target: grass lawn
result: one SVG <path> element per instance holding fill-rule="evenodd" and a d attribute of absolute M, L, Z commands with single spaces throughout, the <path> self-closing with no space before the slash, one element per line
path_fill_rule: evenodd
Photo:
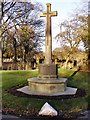
<path fill-rule="evenodd" d="M 7 113 L 9 112 L 13 114 L 14 113 L 18 115 L 27 115 L 37 114 L 38 112 L 41 108 L 44 103 L 47 102 L 50 104 L 60 112 L 70 113 L 71 112 L 77 112 L 82 110 L 86 110 L 88 107 L 89 100 L 90 98 L 88 97 L 89 93 L 88 86 L 88 82 L 90 79 L 90 73 L 88 72 L 78 72 L 75 76 L 71 77 L 68 76 L 71 76 L 73 74 L 74 70 L 71 70 L 59 69 L 59 76 L 62 77 L 69 77 L 68 84 L 68 86 L 74 86 L 80 88 L 85 89 L 86 93 L 86 96 L 76 98 L 64 99 L 60 100 L 57 98 L 58 99 L 53 99 L 43 98 L 45 99 L 36 98 L 28 97 L 30 98 L 24 97 L 18 97 L 11 94 L 7 92 L 8 89 L 12 87 L 16 86 L 20 84 L 28 84 L 27 82 L 27 78 L 36 76 L 38 75 L 38 71 L 37 70 L 19 71 L 2 71 L 2 102 L 3 100 L 2 108 L 5 113 Z"/>

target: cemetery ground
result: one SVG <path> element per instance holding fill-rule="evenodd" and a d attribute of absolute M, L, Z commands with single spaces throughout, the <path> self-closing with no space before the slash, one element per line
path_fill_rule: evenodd
<path fill-rule="evenodd" d="M 2 110 L 3 114 L 10 114 L 18 116 L 22 118 L 30 118 L 30 116 L 34 117 L 37 116 L 38 118 L 38 113 L 45 102 L 47 102 L 58 111 L 59 115 L 56 117 L 65 118 L 76 118 L 81 115 L 88 109 L 90 109 L 90 104 L 89 89 L 89 85 L 88 83 L 90 79 L 90 72 L 76 71 L 76 69 L 59 69 L 59 76 L 62 77 L 67 77 L 68 79 L 68 83 L 67 81 L 68 86 L 70 86 L 77 87 L 78 89 L 76 95 L 60 96 L 53 97 L 45 96 L 39 96 L 27 95 L 23 93 L 17 92 L 16 89 L 26 85 L 28 84 L 27 81 L 28 78 L 33 77 L 38 75 L 38 70 L 34 70 L 22 71 L 19 70 L 15 71 L 16 70 L 10 71 L 2 71 Z"/>

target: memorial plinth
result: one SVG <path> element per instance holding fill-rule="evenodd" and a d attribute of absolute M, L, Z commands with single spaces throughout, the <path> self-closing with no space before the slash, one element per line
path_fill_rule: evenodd
<path fill-rule="evenodd" d="M 56 79 L 52 78 L 48 79 L 44 78 L 45 79 L 33 78 L 29 78 L 28 81 L 28 83 L 30 91 L 36 92 L 36 91 L 42 94 L 43 96 L 43 93 L 46 94 L 50 93 L 48 94 L 52 93 L 51 94 L 53 93 L 62 92 L 66 90 L 66 84 L 67 78 L 60 78 Z"/>
<path fill-rule="evenodd" d="M 52 78 L 57 79 L 58 77 L 58 68 L 56 64 L 39 64 L 38 68 L 39 70 L 39 76 L 38 77 L 43 79 L 44 78 L 48 79 Z"/>
<path fill-rule="evenodd" d="M 55 64 L 40 64 L 38 68 L 39 69 L 39 73 L 38 77 L 33 78 L 29 78 L 28 80 L 29 90 L 34 92 L 35 93 L 36 91 L 42 94 L 46 94 L 48 93 L 50 94 L 55 93 L 62 92 L 66 90 L 67 84 L 66 85 L 67 78 L 58 78 L 58 66 Z"/>

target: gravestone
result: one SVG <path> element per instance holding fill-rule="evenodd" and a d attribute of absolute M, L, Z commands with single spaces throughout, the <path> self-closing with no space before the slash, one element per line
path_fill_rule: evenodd
<path fill-rule="evenodd" d="M 39 64 L 38 69 L 39 69 L 39 73 L 38 77 L 30 78 L 28 80 L 28 86 L 23 87 L 23 88 L 17 90 L 25 93 L 27 94 L 38 95 L 54 96 L 61 95 L 75 94 L 77 89 L 72 88 L 68 87 L 67 86 L 67 78 L 58 78 L 58 68 L 57 64 L 53 64 L 52 61 L 52 42 L 51 25 L 51 16 L 56 16 L 57 14 L 57 12 L 56 11 L 52 12 L 51 9 L 51 5 L 52 4 L 48 3 L 46 5 L 46 10 L 45 12 L 41 12 L 40 15 L 41 16 L 46 16 L 46 33 L 45 38 L 46 36 L 45 41 L 45 64 Z"/>
<path fill-rule="evenodd" d="M 31 58 L 31 69 L 35 69 L 36 67 L 36 59 L 35 58 Z"/>

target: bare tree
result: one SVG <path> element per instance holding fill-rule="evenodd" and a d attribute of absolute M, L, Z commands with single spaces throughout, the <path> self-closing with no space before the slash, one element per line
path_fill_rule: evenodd
<path fill-rule="evenodd" d="M 0 2 L 0 69 L 2 69 L 2 41 L 3 29 L 2 30 L 3 24 L 3 20 L 4 14 L 5 14 L 14 6 L 16 2 L 11 2 L 10 6 L 7 5 L 9 4 L 5 4 L 4 6 L 4 3 L 2 2 Z M 4 21 L 7 22 L 9 18 L 8 18 Z M 8 6 L 8 7 L 6 7 L 5 11 L 4 8 L 6 6 Z"/>
<path fill-rule="evenodd" d="M 38 15 L 41 9 L 40 5 L 39 3 L 33 4 L 30 2 L 15 2 L 9 3 L 11 2 L 7 2 L 3 3 L 3 13 L 4 17 L 3 18 L 2 29 L 3 45 L 6 48 L 3 48 L 3 52 L 5 55 L 7 51 L 8 54 L 7 48 L 6 50 L 7 45 L 4 45 L 11 42 L 9 41 L 14 41 L 10 43 L 13 43 L 11 44 L 7 44 L 13 46 L 14 50 L 14 53 L 12 52 L 12 48 L 11 50 L 12 54 L 14 54 L 14 61 L 15 63 L 17 60 L 18 55 L 17 54 L 17 50 L 21 44 L 19 43 L 21 43 L 22 39 L 22 37 L 18 32 L 18 30 L 22 28 L 22 26 L 26 26 L 25 25 L 29 28 L 29 27 L 33 29 L 32 34 L 34 30 L 34 34 L 35 33 L 33 37 L 33 41 L 34 45 L 31 47 L 33 47 L 35 48 L 31 50 L 37 49 L 36 50 L 38 49 L 36 48 L 40 48 L 40 46 L 43 41 L 43 20 L 42 22 L 39 18 L 38 20 Z M 26 38 L 23 44 L 24 45 L 23 50 L 27 51 L 29 50 L 28 46 L 30 46 L 29 44 L 31 43 L 25 41 L 27 41 L 27 35 L 26 37 L 27 32 L 30 32 L 28 31 L 26 31 L 26 33 L 24 34 L 24 38 L 25 36 Z M 21 41 L 19 41 L 20 39 Z M 28 48 L 28 50 L 26 49 Z M 23 31 L 22 32 L 23 34 Z"/>
<path fill-rule="evenodd" d="M 76 48 L 78 48 L 81 42 L 84 44 L 84 48 L 88 47 L 87 46 L 88 34 L 88 23 L 87 25 L 88 16 L 86 11 L 82 10 L 80 11 L 79 9 L 79 12 L 74 13 L 74 15 L 69 19 L 71 20 L 66 20 L 60 24 L 60 32 L 61 33 L 57 34 L 56 38 L 59 42 L 60 40 L 61 45 L 64 46 L 66 45 L 70 47 L 70 51 L 69 49 L 67 59 L 66 61 L 69 61 L 67 60 L 71 57 L 70 56 Z"/>

